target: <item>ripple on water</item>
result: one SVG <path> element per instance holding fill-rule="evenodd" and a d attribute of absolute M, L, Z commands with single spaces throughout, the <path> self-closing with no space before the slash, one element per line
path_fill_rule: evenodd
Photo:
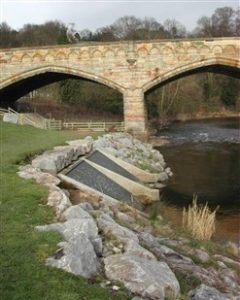
<path fill-rule="evenodd" d="M 200 202 L 208 202 L 211 207 L 220 206 L 217 216 L 217 228 L 215 237 L 219 240 L 230 240 L 239 241 L 240 219 L 240 144 L 239 118 L 232 118 L 230 119 L 214 120 L 180 123 L 176 123 L 160 134 L 168 137 L 171 143 L 167 146 L 161 148 L 160 150 L 163 154 L 167 163 L 171 168 L 174 174 L 168 185 L 164 190 L 163 195 L 168 204 L 167 208 L 165 212 L 171 221 L 177 225 L 181 224 L 182 208 L 191 202 L 193 194 L 197 193 Z"/>

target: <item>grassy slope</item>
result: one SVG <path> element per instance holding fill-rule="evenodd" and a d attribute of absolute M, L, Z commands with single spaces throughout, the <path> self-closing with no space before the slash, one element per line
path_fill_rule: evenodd
<path fill-rule="evenodd" d="M 0 121 L 0 149 L 1 153 L 0 192 L 0 216 L 1 226 L 0 249 L 0 290 L 1 300 L 36 300 L 40 299 L 53 300 L 90 300 L 113 299 L 124 300 L 129 298 L 124 293 L 112 294 L 112 292 L 100 288 L 99 285 L 91 283 L 83 279 L 64 272 L 60 270 L 47 267 L 44 264 L 45 258 L 56 249 L 56 244 L 59 240 L 59 235 L 52 233 L 40 233 L 35 231 L 34 227 L 39 224 L 43 224 L 51 221 L 54 217 L 54 213 L 47 207 L 41 205 L 47 194 L 47 190 L 39 186 L 32 181 L 21 179 L 16 173 L 18 163 L 27 157 L 58 144 L 62 144 L 66 140 L 80 137 L 79 133 L 46 131 L 24 126 L 20 126 L 4 123 Z"/>

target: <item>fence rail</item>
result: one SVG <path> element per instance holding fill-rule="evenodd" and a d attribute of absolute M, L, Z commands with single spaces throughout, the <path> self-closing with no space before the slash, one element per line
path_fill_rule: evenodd
<path fill-rule="evenodd" d="M 46 119 L 41 116 L 27 113 L 25 114 L 17 112 L 11 108 L 6 109 L 0 108 L 0 117 L 6 113 L 10 113 L 14 114 L 18 116 L 18 124 L 25 124 L 44 129 L 57 130 L 67 129 L 67 130 L 90 131 L 100 132 L 111 131 L 124 131 L 125 126 L 124 122 L 92 122 L 94 121 L 86 122 L 64 122 L 60 120 L 50 119 Z"/>
<path fill-rule="evenodd" d="M 87 131 L 109 131 L 113 130 L 118 131 L 124 131 L 124 122 L 64 122 L 63 124 L 63 128 L 66 129 L 70 130 Z"/>
<path fill-rule="evenodd" d="M 63 124 L 61 120 L 48 119 L 47 118 L 45 122 L 46 122 L 45 128 L 47 129 L 54 130 L 62 130 L 63 128 Z"/>

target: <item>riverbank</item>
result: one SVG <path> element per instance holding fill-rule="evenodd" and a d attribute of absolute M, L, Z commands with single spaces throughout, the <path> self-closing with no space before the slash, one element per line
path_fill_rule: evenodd
<path fill-rule="evenodd" d="M 175 231 L 163 220 L 161 216 L 149 215 L 127 204 L 114 200 L 110 200 L 103 195 L 100 200 L 91 194 L 79 193 L 78 202 L 72 205 L 70 195 L 65 191 L 59 190 L 59 179 L 53 175 L 45 174 L 38 169 L 31 167 L 25 167 L 20 170 L 26 173 L 22 176 L 35 179 L 49 189 L 53 189 L 58 191 L 57 201 L 53 201 L 53 197 L 47 197 L 42 204 L 50 203 L 57 213 L 61 209 L 53 223 L 49 218 L 47 223 L 40 219 L 36 224 L 41 236 L 49 236 L 49 230 L 59 232 L 62 240 L 54 250 L 46 256 L 44 252 L 42 263 L 46 262 L 48 266 L 53 266 L 77 275 L 92 279 L 98 277 L 98 284 L 113 295 L 98 298 L 89 294 L 85 299 L 117 299 L 123 295 L 123 299 L 136 299 L 138 295 L 146 299 L 161 299 L 174 297 L 178 299 L 196 299 L 201 294 L 207 297 L 214 295 L 223 299 L 237 299 L 239 279 L 235 270 L 239 266 L 234 256 L 226 253 L 224 249 L 213 244 L 196 241 L 190 237 Z M 135 161 L 138 162 L 144 158 L 144 145 L 142 145 L 141 157 Z M 136 144 L 132 138 L 129 142 L 127 135 L 125 139 L 126 144 L 132 143 Z M 154 157 L 152 155 L 145 160 L 144 166 L 146 166 L 147 160 L 151 161 Z M 134 157 L 125 156 L 134 162 Z M 113 147 L 117 151 L 125 149 Z M 135 151 L 130 144 L 133 156 Z M 108 148 L 112 147 L 107 139 Z M 84 291 L 77 295 L 81 297 Z M 157 170 L 153 166 L 153 171 Z"/>
<path fill-rule="evenodd" d="M 221 118 L 236 117 L 240 117 L 240 112 L 228 110 L 227 110 L 223 108 L 219 111 L 215 112 L 199 112 L 192 114 L 178 114 L 176 117 L 175 121 L 188 121 L 201 120 L 208 119 Z"/>
<path fill-rule="evenodd" d="M 220 111 L 212 112 L 208 112 L 202 111 L 194 113 L 180 113 L 178 114 L 174 117 L 169 117 L 159 118 L 159 120 L 150 121 L 151 124 L 152 122 L 152 126 L 151 135 L 153 135 L 157 132 L 161 133 L 161 130 L 168 128 L 169 126 L 175 122 L 179 122 L 194 121 L 199 120 L 216 119 L 229 118 L 236 117 L 240 117 L 240 112 L 236 111 L 228 110 L 224 108 L 223 107 Z"/>
<path fill-rule="evenodd" d="M 240 153 L 239 144 L 239 125 L 240 118 L 222 118 L 220 119 L 175 123 L 167 129 L 162 132 L 164 139 L 168 143 L 159 149 L 168 163 L 173 168 L 174 176 L 167 186 L 164 190 L 164 199 L 168 205 L 166 205 L 166 217 L 176 226 L 181 225 L 182 209 L 191 203 L 193 195 L 197 193 L 199 202 L 203 204 L 207 202 L 212 209 L 218 207 L 216 230 L 214 237 L 218 242 L 225 243 L 229 241 L 239 243 L 239 219 L 240 215 L 239 198 L 239 157 Z"/>
<path fill-rule="evenodd" d="M 35 155 L 55 146 L 63 144 L 66 140 L 75 139 L 83 137 L 79 132 L 64 132 L 40 130 L 29 126 L 21 126 L 0 122 L 0 149 L 1 153 L 0 202 L 1 237 L 0 248 L 0 282 L 1 280 L 0 289 L 1 300 L 23 300 L 27 299 L 32 300 L 41 300 L 45 299 L 52 300 L 74 300 L 78 299 L 87 300 L 101 300 L 112 299 L 123 300 L 130 299 L 125 291 L 115 292 L 108 288 L 104 288 L 99 285 L 99 277 L 88 280 L 81 277 L 74 276 L 69 273 L 45 266 L 45 259 L 57 250 L 57 242 L 60 242 L 60 236 L 55 233 L 40 233 L 35 230 L 35 226 L 53 222 L 56 218 L 54 211 L 46 205 L 46 201 L 48 194 L 48 189 L 44 186 L 39 185 L 33 180 L 27 180 L 20 178 L 17 174 L 19 164 L 26 164 Z"/>

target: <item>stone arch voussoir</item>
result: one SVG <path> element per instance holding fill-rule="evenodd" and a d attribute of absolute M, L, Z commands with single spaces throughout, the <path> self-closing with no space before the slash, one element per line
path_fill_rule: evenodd
<path fill-rule="evenodd" d="M 197 70 L 197 69 L 214 65 L 219 65 L 219 66 L 235 68 L 240 69 L 240 60 L 236 59 L 231 59 L 224 57 L 215 57 L 206 60 L 202 60 L 193 62 L 179 67 L 160 75 L 153 80 L 150 81 L 145 84 L 142 88 L 144 93 L 156 86 L 175 77 L 180 77 L 182 73 L 183 75 L 188 72 L 191 71 Z"/>
<path fill-rule="evenodd" d="M 19 73 L 7 79 L 0 84 L 0 89 L 2 89 L 13 84 L 25 79 L 46 73 L 51 72 L 66 74 L 72 75 L 93 81 L 107 86 L 119 91 L 119 92 L 123 94 L 124 92 L 124 88 L 118 84 L 106 78 L 80 70 L 72 68 L 53 65 L 48 65 L 50 66 L 46 66 L 29 70 L 22 73 Z"/>

